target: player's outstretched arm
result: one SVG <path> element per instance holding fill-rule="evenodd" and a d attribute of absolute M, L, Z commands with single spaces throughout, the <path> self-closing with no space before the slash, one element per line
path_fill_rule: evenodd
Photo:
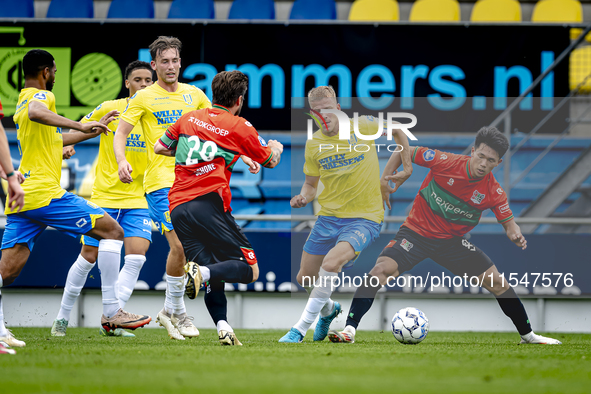
<path fill-rule="evenodd" d="M 97 122 L 91 122 L 83 123 L 70 120 L 55 113 L 48 109 L 46 105 L 37 101 L 32 101 L 28 107 L 28 111 L 29 119 L 35 122 L 55 127 L 75 129 L 84 133 L 89 133 L 94 132 L 98 129 L 104 132 L 108 132 L 108 127 L 104 124 Z"/>
<path fill-rule="evenodd" d="M 320 176 L 310 176 L 306 175 L 304 184 L 302 187 L 300 194 L 295 196 L 291 199 L 290 204 L 292 208 L 300 208 L 304 207 L 315 198 L 317 191 L 317 187 L 319 180 Z"/>
<path fill-rule="evenodd" d="M 73 129 L 69 131 L 71 132 L 62 134 L 63 140 L 63 145 L 66 146 L 73 145 L 78 143 L 98 136 L 103 133 L 106 134 L 110 131 L 107 126 L 112 121 L 120 114 L 117 110 L 112 110 L 105 114 L 99 121 L 79 122 L 83 128 Z M 100 124 L 100 127 L 95 126 Z"/>
<path fill-rule="evenodd" d="M 391 210 L 390 198 L 390 194 L 396 192 L 401 185 L 412 175 L 412 162 L 411 158 L 412 154 L 417 147 L 408 147 L 408 141 L 405 134 L 399 130 L 394 130 L 395 134 L 398 131 L 403 134 L 407 144 L 407 147 L 403 147 L 403 152 L 393 152 L 384 169 L 380 182 L 381 192 L 383 201 Z M 397 170 L 401 164 L 404 164 L 404 170 L 399 172 Z M 393 181 L 395 185 L 393 189 L 390 185 L 389 181 Z M 397 141 L 398 145 L 405 146 L 401 144 Z M 402 143 L 405 140 L 401 140 Z"/>
<path fill-rule="evenodd" d="M 506 234 L 510 240 L 523 250 L 527 249 L 527 242 L 525 238 L 521 232 L 520 228 L 517 224 L 513 218 L 507 222 L 502 224 L 505 230 Z"/>
<path fill-rule="evenodd" d="M 271 159 L 265 166 L 267 168 L 273 168 L 278 165 L 281 159 L 281 155 L 283 151 L 283 145 L 279 142 L 275 140 L 269 140 L 267 145 L 272 151 L 273 155 Z"/>
<path fill-rule="evenodd" d="M 134 126 L 133 126 L 122 119 L 120 119 L 119 124 L 114 137 L 114 150 L 118 166 L 118 173 L 120 180 L 124 183 L 131 183 L 133 180 L 131 176 L 133 169 L 126 159 L 125 150 L 127 139 Z"/>

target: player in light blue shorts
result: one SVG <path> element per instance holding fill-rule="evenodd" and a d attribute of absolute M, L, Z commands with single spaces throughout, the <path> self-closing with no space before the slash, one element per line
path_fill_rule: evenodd
<path fill-rule="evenodd" d="M 317 197 L 320 208 L 317 221 L 304 247 L 296 280 L 307 290 L 310 296 L 299 321 L 278 341 L 282 343 L 301 343 L 313 322 L 318 318 L 313 337 L 313 341 L 322 341 L 327 337 L 330 324 L 342 311 L 340 303 L 331 299 L 339 274 L 343 268 L 351 266 L 362 251 L 377 238 L 384 218 L 384 194 L 381 189 L 379 161 L 375 144 L 359 150 L 353 147 L 362 135 L 375 136 L 378 129 L 391 134 L 397 144 L 402 146 L 402 153 L 394 152 L 403 156 L 404 169 L 409 170 L 408 165 L 412 166 L 408 152 L 408 139 L 402 130 L 388 129 L 387 125 L 372 116 L 360 116 L 345 123 L 334 111 L 342 110 L 332 86 L 318 86 L 307 93 L 311 117 L 316 121 L 318 128 L 306 141 L 303 170 L 305 177 L 300 193 L 291 199 L 290 206 L 297 209 L 305 207 Z M 318 197 L 317 193 L 320 182 L 324 188 Z M 311 284 L 307 278 L 315 278 Z"/>
<path fill-rule="evenodd" d="M 11 248 L 17 244 L 27 244 L 29 251 L 32 251 L 36 240 L 46 227 L 50 226 L 72 237 L 77 237 L 93 230 L 97 219 L 105 216 L 105 211 L 93 203 L 71 193 L 67 192 L 60 198 L 54 199 L 45 207 L 8 215 L 4 235 L 2 241 L 2 250 Z"/>
<path fill-rule="evenodd" d="M 124 230 L 125 238 L 132 237 L 137 237 L 145 239 L 151 242 L 152 228 L 152 223 L 148 209 L 121 209 L 105 208 L 104 211 L 117 221 Z M 93 247 L 98 247 L 99 241 L 89 236 L 81 236 L 81 244 Z"/>
<path fill-rule="evenodd" d="M 339 242 L 348 242 L 353 248 L 355 252 L 355 257 L 343 266 L 343 269 L 352 267 L 362 251 L 364 250 L 378 238 L 382 225 L 383 224 L 360 218 L 339 218 L 327 216 L 319 216 L 304 246 L 303 250 L 311 255 L 327 255 L 330 250 Z"/>
<path fill-rule="evenodd" d="M 163 235 L 167 231 L 173 231 L 174 229 L 170 216 L 168 195 L 170 188 L 164 188 L 152 192 L 146 195 L 146 199 L 148 203 L 149 213 L 150 216 L 155 225 Z"/>

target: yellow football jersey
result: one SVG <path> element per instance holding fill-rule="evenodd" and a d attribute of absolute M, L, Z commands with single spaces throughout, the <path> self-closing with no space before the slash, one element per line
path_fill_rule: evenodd
<path fill-rule="evenodd" d="M 328 137 L 319 130 L 313 134 L 313 139 L 306 141 L 305 154 L 304 174 L 311 176 L 319 176 L 324 188 L 318 199 L 321 208 L 317 215 L 330 216 L 341 218 L 362 218 L 379 223 L 383 222 L 384 212 L 380 188 L 380 168 L 374 141 L 358 140 L 353 131 L 353 119 L 350 120 L 350 140 L 340 140 L 338 135 Z M 374 135 L 378 129 L 382 129 L 383 125 L 375 118 L 362 116 L 358 118 L 359 132 L 365 135 Z"/>
<path fill-rule="evenodd" d="M 137 92 L 129 101 L 127 107 L 120 118 L 134 126 L 139 122 L 144 134 L 148 156 L 148 162 L 144 180 L 144 189 L 147 194 L 157 190 L 171 187 L 175 177 L 174 170 L 175 158 L 154 154 L 154 146 L 170 125 L 174 124 L 183 114 L 193 110 L 211 107 L 211 103 L 203 91 L 189 84 L 179 83 L 177 92 L 169 92 L 165 90 L 156 83 Z"/>
<path fill-rule="evenodd" d="M 118 175 L 118 167 L 113 148 L 114 134 L 119 122 L 119 116 L 108 125 L 111 132 L 107 135 L 101 133 L 99 152 L 95 169 L 95 178 L 92 190 L 91 201 L 104 208 L 127 209 L 148 208 L 144 194 L 143 183 L 147 162 L 146 145 L 140 124 L 137 124 L 127 138 L 126 151 L 126 157 L 133 169 L 132 176 L 133 182 L 129 184 L 121 182 Z M 81 122 L 98 121 L 111 110 L 116 110 L 121 113 L 126 109 L 127 99 L 119 99 L 104 102 L 83 118 Z"/>
<path fill-rule="evenodd" d="M 52 199 L 60 198 L 67 192 L 60 186 L 63 142 L 61 128 L 40 124 L 29 119 L 28 107 L 31 102 L 37 101 L 46 105 L 48 109 L 55 113 L 55 96 L 50 91 L 33 88 L 25 88 L 20 92 L 14 120 L 16 125 L 19 150 L 21 154 L 21 159 L 19 170 L 25 177 L 25 181 L 22 185 L 25 195 L 25 204 L 21 212 L 48 206 Z M 14 213 L 9 210 L 8 205 L 4 208 L 6 214 Z"/>

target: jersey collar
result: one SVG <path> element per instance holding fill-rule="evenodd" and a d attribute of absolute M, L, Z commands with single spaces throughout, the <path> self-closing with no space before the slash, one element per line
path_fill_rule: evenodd
<path fill-rule="evenodd" d="M 229 113 L 231 111 L 225 107 L 218 104 L 215 104 L 211 107 L 213 108 L 223 110 Z"/>

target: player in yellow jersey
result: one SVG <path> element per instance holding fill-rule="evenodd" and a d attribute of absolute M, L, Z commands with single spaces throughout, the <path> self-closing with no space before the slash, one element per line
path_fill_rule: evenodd
<path fill-rule="evenodd" d="M 130 99 L 127 107 L 121 116 L 115 137 L 114 147 L 119 170 L 119 179 L 125 183 L 133 183 L 132 173 L 137 171 L 127 159 L 125 151 L 126 141 L 134 126 L 139 123 L 143 130 L 146 143 L 148 163 L 144 178 L 144 187 L 151 217 L 156 225 L 166 237 L 170 246 L 166 269 L 166 278 L 167 286 L 165 303 L 157 318 L 158 322 L 166 328 L 171 338 L 180 340 L 199 335 L 197 330 L 187 315 L 183 298 L 185 290 L 184 273 L 185 256 L 182 246 L 173 228 L 169 211 L 168 192 L 174 181 L 174 158 L 154 154 L 154 146 L 169 126 L 175 123 L 184 113 L 198 109 L 211 107 L 210 101 L 202 91 L 194 86 L 178 82 L 181 64 L 180 54 L 181 42 L 177 38 L 160 36 L 149 47 L 152 58 L 151 65 L 156 72 L 158 81 L 149 87 L 138 92 Z"/>
<path fill-rule="evenodd" d="M 124 231 L 125 263 L 119 274 L 118 285 L 119 304 L 123 308 L 129 299 L 139 276 L 140 271 L 146 259 L 145 255 L 151 242 L 151 221 L 143 188 L 143 178 L 147 162 L 146 147 L 141 127 L 138 123 L 129 136 L 126 145 L 126 154 L 135 169 L 133 173 L 134 183 L 125 184 L 120 181 L 118 175 L 118 168 L 113 149 L 114 133 L 102 134 L 95 172 L 95 179 L 90 200 L 102 208 L 121 225 Z M 86 281 L 88 274 L 93 267 L 98 255 L 99 241 L 93 238 L 82 236 L 83 245 L 80 255 L 69 270 L 60 309 L 51 329 L 52 336 L 65 336 L 72 308 Z M 152 84 L 152 70 L 149 63 L 136 60 L 127 65 L 124 73 L 125 84 L 129 91 L 130 96 Z M 83 123 L 100 119 L 111 110 L 121 114 L 127 105 L 128 98 L 103 102 L 82 119 Z M 135 335 L 119 328 L 109 332 L 101 328 L 101 333 L 105 335 L 131 337 Z M 110 130 L 114 132 L 119 122 L 119 117 L 109 124 Z"/>
<path fill-rule="evenodd" d="M 55 80 L 56 66 L 53 56 L 45 50 L 31 50 L 23 57 L 23 68 L 25 76 L 25 87 L 20 93 L 14 118 L 17 129 L 18 142 L 22 157 L 19 170 L 25 177 L 23 188 L 25 195 L 24 207 L 18 214 L 6 207 L 7 221 L 2 243 L 2 256 L 0 262 L 0 288 L 13 282 L 25 265 L 37 238 L 48 225 L 71 236 L 88 235 L 99 240 L 98 262 L 101 274 L 103 301 L 103 315 L 100 323 L 105 329 L 126 328 L 134 329 L 150 323 L 151 317 L 131 314 L 121 309 L 115 287 L 119 273 L 120 255 L 124 234 L 120 225 L 95 204 L 66 191 L 60 187 L 61 167 L 63 146 L 77 143 L 108 131 L 107 125 L 113 118 L 114 112 L 107 113 L 100 122 L 92 121 L 86 123 L 76 122 L 58 115 L 55 108 L 55 98 L 51 90 Z M 5 328 L 2 313 L 0 313 L 0 340 L 11 346 L 25 346 L 24 342 L 16 340 Z M 82 131 L 75 133 L 61 133 L 62 127 Z M 0 312 L 2 307 L 0 299 Z"/>
<path fill-rule="evenodd" d="M 333 283 L 341 269 L 353 265 L 359 254 L 373 242 L 379 235 L 384 216 L 383 197 L 380 185 L 380 169 L 375 145 L 366 144 L 360 149 L 353 148 L 357 141 L 351 124 L 348 141 L 339 139 L 339 123 L 335 114 L 319 114 L 322 109 L 340 110 L 334 89 L 330 86 L 321 86 L 311 90 L 308 95 L 311 110 L 320 117 L 321 128 L 306 142 L 304 172 L 306 176 L 300 194 L 293 197 L 290 203 L 293 208 L 302 208 L 315 199 L 319 180 L 325 187 L 318 199 L 321 209 L 314 227 L 305 243 L 297 280 L 311 294 L 300 320 L 278 342 L 291 343 L 301 343 L 310 326 L 320 313 L 320 318 L 314 332 L 314 341 L 321 341 L 326 338 L 331 323 L 341 311 L 341 304 L 330 299 L 333 290 Z M 405 173 L 399 175 L 408 177 L 412 171 L 408 141 L 402 130 L 392 130 L 396 144 L 403 146 L 401 154 Z M 383 127 L 374 117 L 359 117 L 359 132 L 366 135 L 373 135 Z"/>

